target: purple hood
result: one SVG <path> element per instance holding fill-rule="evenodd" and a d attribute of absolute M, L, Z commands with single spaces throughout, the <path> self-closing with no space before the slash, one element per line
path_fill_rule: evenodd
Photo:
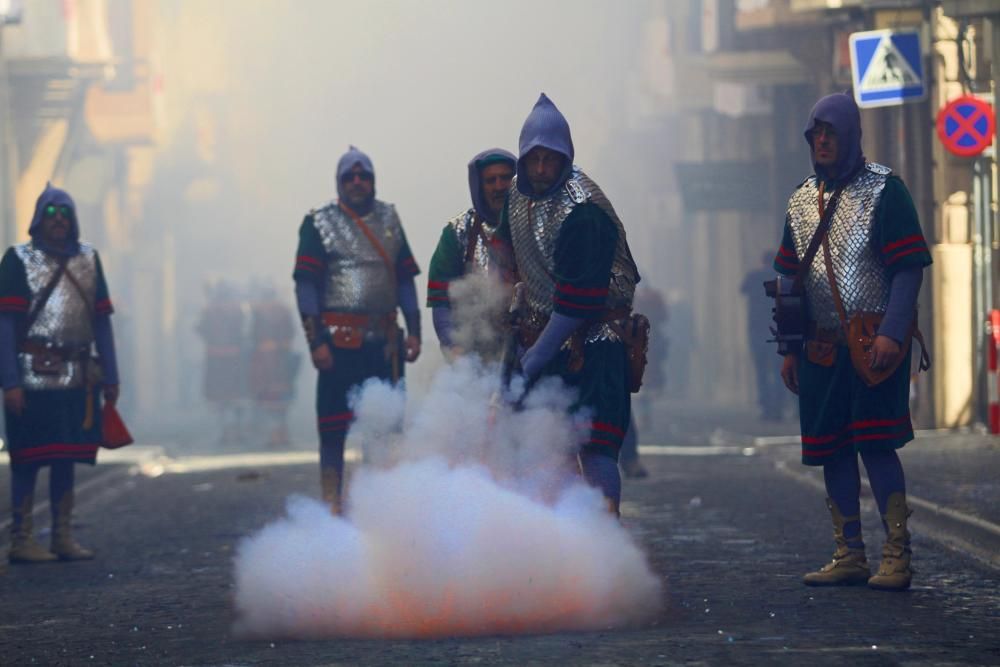
<path fill-rule="evenodd" d="M 37 199 L 34 214 L 28 232 L 34 243 L 49 253 L 72 256 L 79 252 L 79 228 L 74 201 L 67 192 L 47 184 L 46 187 Z M 41 239 L 41 225 L 44 214 L 44 210 L 48 205 L 65 206 L 70 207 L 70 231 L 69 242 L 66 247 L 61 249 L 51 248 Z"/>
<path fill-rule="evenodd" d="M 859 110 L 853 98 L 845 93 L 836 93 L 821 98 L 814 106 L 804 129 L 805 141 L 812 147 L 810 135 L 817 121 L 823 121 L 832 125 L 837 135 L 838 156 L 834 168 L 837 182 L 848 182 L 866 162 L 862 151 L 861 142 L 862 131 Z M 825 169 L 814 163 L 813 167 L 817 176 L 825 180 L 831 178 Z"/>
<path fill-rule="evenodd" d="M 468 175 L 470 192 L 474 209 L 481 218 L 491 224 L 496 224 L 498 216 L 494 214 L 490 208 L 484 200 L 481 186 L 480 173 L 482 169 L 493 164 L 502 163 L 508 164 L 512 170 L 516 169 L 517 159 L 512 153 L 500 148 L 493 148 L 481 152 L 471 159 L 468 165 Z"/>
<path fill-rule="evenodd" d="M 519 153 L 517 167 L 517 188 L 522 194 L 534 198 L 543 198 L 549 196 L 563 186 L 571 173 L 575 154 L 569 126 L 567 120 L 547 96 L 542 93 L 523 125 L 519 140 Z M 523 165 L 523 158 L 538 145 L 560 153 L 567 157 L 563 172 L 557 181 L 546 193 L 535 194 L 527 178 Z"/>
<path fill-rule="evenodd" d="M 351 144 L 348 151 L 341 156 L 338 162 L 336 174 L 338 198 L 343 199 L 341 180 L 344 174 L 351 170 L 356 164 L 361 166 L 364 171 L 372 175 L 373 179 L 373 189 L 371 199 L 356 213 L 363 215 L 370 211 L 375 197 L 374 180 L 375 172 L 370 158 L 364 153 Z"/>

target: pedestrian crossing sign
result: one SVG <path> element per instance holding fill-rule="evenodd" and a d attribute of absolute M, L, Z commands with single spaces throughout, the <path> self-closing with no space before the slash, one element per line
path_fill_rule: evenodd
<path fill-rule="evenodd" d="M 896 105 L 924 100 L 927 93 L 922 53 L 920 31 L 915 29 L 902 30 L 882 30 L 851 33 L 849 40 L 855 101 L 862 108 Z"/>

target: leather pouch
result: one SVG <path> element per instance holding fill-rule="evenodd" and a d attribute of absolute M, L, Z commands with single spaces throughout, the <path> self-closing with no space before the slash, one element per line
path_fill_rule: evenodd
<path fill-rule="evenodd" d="M 31 369 L 34 374 L 41 376 L 56 376 L 65 375 L 68 370 L 66 362 L 58 351 L 54 350 L 38 351 L 31 354 Z"/>
<path fill-rule="evenodd" d="M 809 362 L 824 367 L 832 367 L 836 361 L 837 355 L 837 349 L 835 344 L 830 342 L 815 340 L 808 340 L 805 345 L 807 358 Z"/>
<path fill-rule="evenodd" d="M 870 387 L 875 386 L 890 378 L 907 357 L 911 344 L 915 328 L 915 320 L 910 327 L 901 346 L 901 352 L 896 362 L 890 366 L 883 369 L 876 370 L 871 368 L 872 354 L 872 349 L 883 314 L 877 313 L 861 312 L 849 318 L 847 326 L 848 345 L 853 366 L 866 385 Z"/>

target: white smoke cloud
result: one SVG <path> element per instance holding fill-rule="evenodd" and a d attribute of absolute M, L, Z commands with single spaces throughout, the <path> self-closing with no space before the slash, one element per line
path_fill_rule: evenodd
<path fill-rule="evenodd" d="M 662 596 L 661 583 L 626 530 L 607 511 L 603 497 L 573 474 L 569 464 L 586 422 L 565 416 L 572 397 L 555 381 L 532 391 L 520 412 L 505 406 L 491 409 L 490 400 L 499 383 L 496 368 L 464 358 L 438 372 L 425 396 L 409 398 L 415 407 L 400 434 L 385 436 L 401 420 L 402 392 L 369 382 L 355 398 L 352 437 L 382 438 L 368 447 L 386 445 L 378 465 L 364 465 L 349 479 L 346 515 L 336 518 L 321 503 L 301 496 L 288 499 L 287 515 L 240 543 L 235 561 L 237 633 L 243 637 L 277 638 L 375 637 L 408 638 L 597 629 L 640 623 L 657 613 Z"/>

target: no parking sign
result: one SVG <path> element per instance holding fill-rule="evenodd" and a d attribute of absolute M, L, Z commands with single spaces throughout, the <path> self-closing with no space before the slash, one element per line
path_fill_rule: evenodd
<path fill-rule="evenodd" d="M 943 145 L 949 152 L 962 157 L 972 157 L 980 155 L 992 142 L 995 131 L 995 118 L 992 106 L 981 99 L 971 96 L 962 96 L 950 102 L 941 109 L 937 117 L 937 134 Z"/>

